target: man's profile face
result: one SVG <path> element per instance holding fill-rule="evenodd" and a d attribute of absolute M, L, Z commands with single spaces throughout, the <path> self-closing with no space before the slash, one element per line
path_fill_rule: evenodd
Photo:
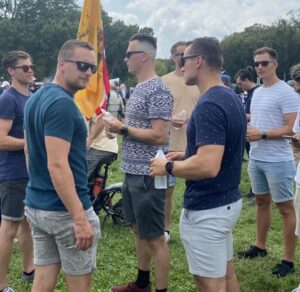
<path fill-rule="evenodd" d="M 129 43 L 126 54 L 128 55 L 126 56 L 125 56 L 124 60 L 128 68 L 128 72 L 134 75 L 138 72 L 142 64 L 142 58 L 145 53 L 141 49 L 139 41 L 135 40 Z"/>
<path fill-rule="evenodd" d="M 28 85 L 33 83 L 34 76 L 34 72 L 32 68 L 29 67 L 32 66 L 32 61 L 28 58 L 26 59 L 20 58 L 17 62 L 14 68 L 10 68 L 10 73 L 12 80 L 14 80 L 23 85 Z M 27 70 L 28 68 L 28 72 Z"/>
<path fill-rule="evenodd" d="M 185 59 L 184 65 L 181 69 L 182 73 L 183 72 L 186 85 L 198 85 L 197 66 L 196 68 L 197 62 L 197 57 L 193 58 L 189 58 Z M 192 54 L 191 52 L 191 48 L 190 46 L 186 48 L 184 52 L 183 58 L 188 57 L 195 54 Z"/>
<path fill-rule="evenodd" d="M 260 54 L 255 56 L 254 59 L 255 69 L 257 74 L 262 80 L 267 79 L 274 78 L 272 77 L 276 76 L 276 69 L 278 65 L 277 61 L 272 58 L 268 53 L 263 53 L 265 54 Z"/>
<path fill-rule="evenodd" d="M 172 59 L 176 66 L 176 67 L 180 67 L 180 65 L 181 59 L 187 46 L 183 45 L 180 45 L 176 47 L 176 51 L 175 52 L 172 56 Z"/>
<path fill-rule="evenodd" d="M 240 77 L 237 77 L 236 82 L 237 86 L 240 88 L 244 91 L 246 91 L 250 89 L 250 85 L 249 87 L 250 81 L 247 79 L 243 80 L 242 81 Z"/>

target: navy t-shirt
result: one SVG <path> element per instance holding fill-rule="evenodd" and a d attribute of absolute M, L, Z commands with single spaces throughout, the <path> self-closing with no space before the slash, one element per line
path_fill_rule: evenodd
<path fill-rule="evenodd" d="M 71 143 L 69 155 L 69 164 L 73 174 L 76 190 L 85 210 L 92 206 L 88 192 L 86 152 L 86 144 L 87 130 L 82 116 L 74 102 L 72 95 L 59 86 L 54 84 L 47 84 L 32 95 L 25 106 L 24 119 L 24 125 L 29 156 L 29 182 L 26 190 L 25 205 L 38 209 L 50 211 L 67 211 L 55 190 L 47 166 L 47 157 L 45 145 L 45 136 L 50 136 L 59 138 L 67 141 Z"/>
<path fill-rule="evenodd" d="M 4 91 L 0 98 L 0 119 L 7 120 L 12 120 L 12 126 L 7 135 L 17 138 L 24 139 L 23 124 L 24 107 L 28 97 L 21 94 L 15 89 L 11 86 L 8 90 Z M 21 179 L 27 179 L 28 177 L 25 160 L 24 150 L 23 149 L 19 150 L 9 151 L 0 150 L 0 181 L 14 180 Z"/>
<path fill-rule="evenodd" d="M 187 158 L 196 154 L 199 147 L 206 145 L 224 145 L 224 152 L 220 171 L 215 178 L 195 181 L 187 180 L 184 198 L 184 208 L 192 210 L 202 210 L 216 208 L 239 200 L 241 197 L 238 187 L 240 182 L 242 161 L 244 152 L 246 129 L 246 116 L 242 105 L 235 93 L 230 89 L 220 86 L 216 86 L 209 89 L 200 99 L 193 111 L 187 130 L 187 141 L 186 156 Z"/>

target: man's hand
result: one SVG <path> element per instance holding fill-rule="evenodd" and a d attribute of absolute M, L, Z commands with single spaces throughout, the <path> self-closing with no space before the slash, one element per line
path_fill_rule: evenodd
<path fill-rule="evenodd" d="M 166 154 L 167 161 L 168 160 L 174 161 L 177 160 L 183 160 L 185 157 L 185 153 L 183 152 L 170 152 Z"/>
<path fill-rule="evenodd" d="M 167 173 L 165 169 L 165 164 L 166 166 L 167 160 L 165 159 L 158 158 L 154 158 L 149 161 L 151 162 L 150 169 L 150 175 L 153 176 L 162 175 L 166 175 Z"/>
<path fill-rule="evenodd" d="M 75 248 L 78 250 L 85 250 L 91 247 L 93 242 L 94 237 L 94 233 L 91 225 L 86 218 L 85 219 L 78 221 L 74 221 L 74 229 L 76 241 Z"/>
<path fill-rule="evenodd" d="M 105 126 L 105 130 L 108 132 L 115 133 L 119 133 L 121 129 L 124 125 L 123 123 L 118 120 L 118 119 L 114 117 L 109 117 L 111 118 L 107 119 L 105 117 L 103 118 Z"/>
<path fill-rule="evenodd" d="M 176 129 L 178 129 L 182 127 L 183 125 L 187 124 L 188 120 L 186 119 L 187 120 L 172 119 L 172 126 Z"/>
<path fill-rule="evenodd" d="M 259 130 L 253 127 L 249 127 L 251 128 L 248 128 L 246 136 L 246 139 L 248 142 L 252 142 L 261 140 L 261 138 L 262 132 Z"/>

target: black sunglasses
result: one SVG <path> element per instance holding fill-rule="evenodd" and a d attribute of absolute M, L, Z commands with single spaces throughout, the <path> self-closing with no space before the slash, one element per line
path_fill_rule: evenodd
<path fill-rule="evenodd" d="M 142 51 L 127 51 L 125 55 L 125 56 L 128 60 L 133 54 L 144 53 L 146 52 Z"/>
<path fill-rule="evenodd" d="M 77 69 L 82 72 L 86 72 L 89 69 L 91 69 L 92 74 L 96 73 L 97 71 L 97 65 L 91 64 L 81 61 L 67 60 L 63 60 L 66 62 L 68 62 L 73 63 L 77 65 Z"/>
<path fill-rule="evenodd" d="M 180 60 L 180 67 L 184 67 L 185 63 L 186 60 L 188 59 L 195 58 L 201 56 L 200 54 L 196 54 L 198 55 L 183 56 L 183 54 Z"/>
<path fill-rule="evenodd" d="M 22 69 L 24 73 L 30 72 L 29 71 L 31 68 L 32 72 L 35 68 L 35 65 L 24 65 L 20 66 L 12 67 L 15 69 Z"/>
<path fill-rule="evenodd" d="M 262 66 L 263 67 L 264 67 L 268 66 L 271 61 L 261 61 L 259 62 L 255 62 L 254 65 L 255 67 L 259 67 L 260 63 Z"/>

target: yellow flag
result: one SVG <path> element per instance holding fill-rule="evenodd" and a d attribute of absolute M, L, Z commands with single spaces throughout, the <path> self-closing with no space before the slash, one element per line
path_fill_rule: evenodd
<path fill-rule="evenodd" d="M 103 46 L 102 38 L 103 34 L 101 13 L 100 6 L 100 0 L 84 0 L 77 37 L 79 39 L 90 43 L 93 47 L 95 51 L 97 59 L 98 69 L 96 73 L 92 75 L 90 80 L 86 89 L 78 91 L 75 96 L 75 101 L 78 107 L 82 113 L 86 118 L 90 118 L 93 114 L 95 110 L 103 101 L 105 97 L 105 93 L 103 79 L 103 64 L 101 56 L 102 56 Z"/>

